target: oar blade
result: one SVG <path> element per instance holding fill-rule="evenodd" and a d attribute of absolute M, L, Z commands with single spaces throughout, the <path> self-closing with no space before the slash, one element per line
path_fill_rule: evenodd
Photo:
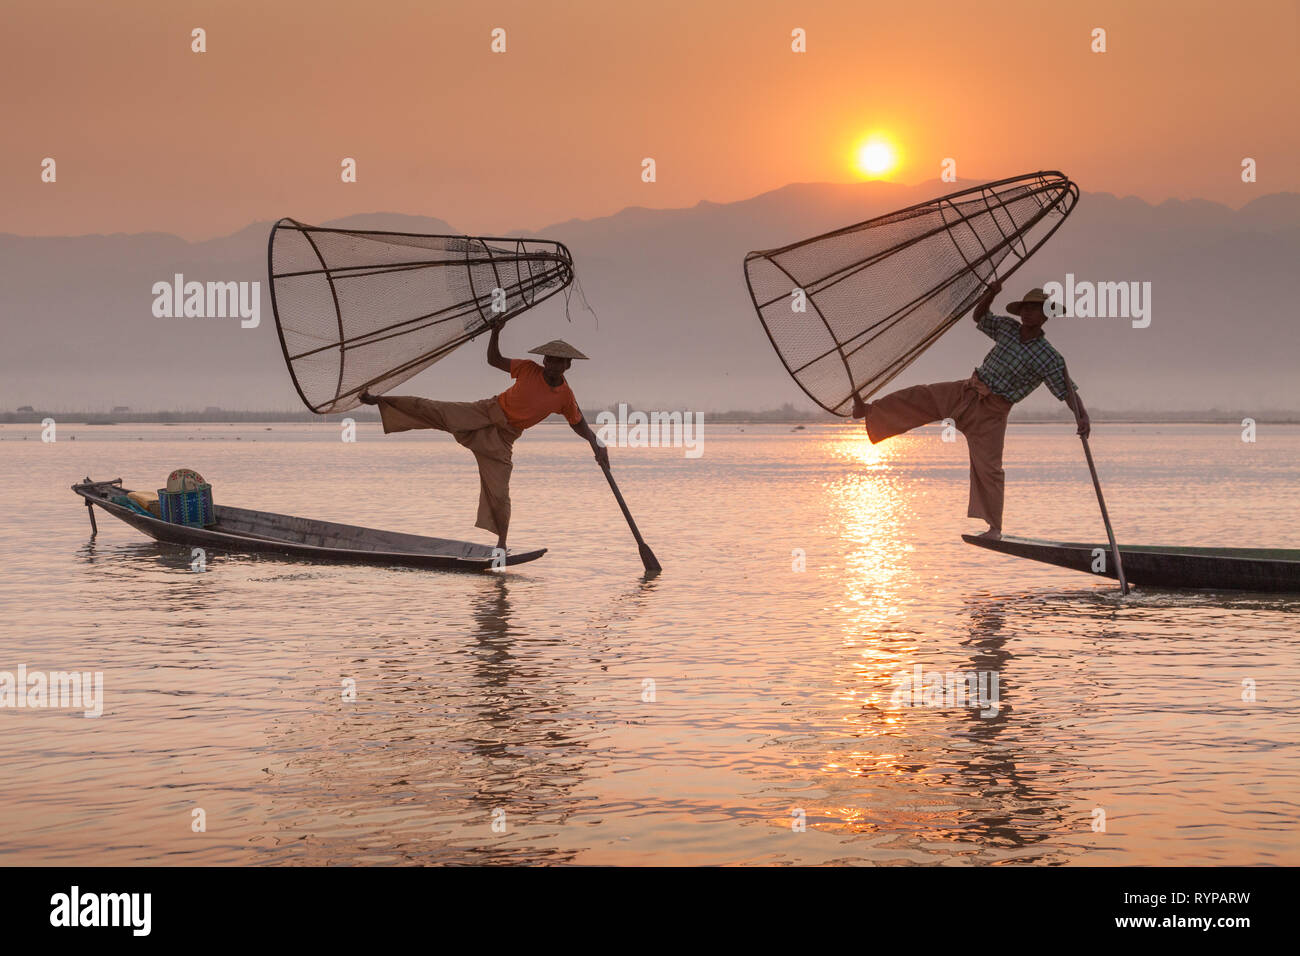
<path fill-rule="evenodd" d="M 652 551 L 642 538 L 628 507 L 607 464 L 602 463 L 601 467 L 618 504 L 638 545 L 641 558 L 647 574 L 652 576 L 661 572 L 662 568 Z"/>
<path fill-rule="evenodd" d="M 647 575 L 657 575 L 662 571 L 662 567 L 648 545 L 643 542 L 640 545 L 640 555 L 644 565 Z"/>

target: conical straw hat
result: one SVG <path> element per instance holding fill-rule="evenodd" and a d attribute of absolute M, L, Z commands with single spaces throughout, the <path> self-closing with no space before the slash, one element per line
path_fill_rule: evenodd
<path fill-rule="evenodd" d="M 571 359 L 588 359 L 588 357 L 566 342 L 556 339 L 530 350 L 530 353 Z"/>

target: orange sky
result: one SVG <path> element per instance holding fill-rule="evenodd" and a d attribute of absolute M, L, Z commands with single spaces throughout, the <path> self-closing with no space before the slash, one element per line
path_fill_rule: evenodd
<path fill-rule="evenodd" d="M 439 2 L 435 0 L 223 0 L 5 1 L 0 49 L 2 231 L 24 234 L 167 231 L 199 240 L 288 214 L 308 221 L 379 210 L 436 216 L 467 232 L 493 232 L 608 214 L 630 205 L 669 207 L 738 200 L 795 181 L 850 181 L 853 145 L 870 129 L 889 131 L 906 157 L 892 178 L 913 182 L 937 178 L 941 158 L 954 157 L 963 179 L 996 178 L 1045 167 L 1063 169 L 1085 190 L 1137 195 L 1149 201 L 1198 197 L 1238 206 L 1270 191 L 1300 190 L 1300 39 L 1295 0 L 1248 0 L 1230 5 L 1194 0 L 976 3 L 754 2 Z M 359 160 L 359 183 L 339 182 L 339 161 L 347 155 Z M 1259 183 L 1241 184 L 1238 165 L 1246 155 L 1259 161 Z M 47 155 L 58 160 L 58 184 L 41 184 L 39 163 Z M 189 52 L 193 26 L 208 29 L 208 53 Z M 648 155 L 658 162 L 658 182 L 642 183 L 639 163 Z M 1092 28 L 1107 29 L 1109 53 L 1089 52 Z M 506 28 L 508 53 L 491 54 L 489 32 Z M 789 52 L 793 27 L 808 31 L 808 53 Z"/>

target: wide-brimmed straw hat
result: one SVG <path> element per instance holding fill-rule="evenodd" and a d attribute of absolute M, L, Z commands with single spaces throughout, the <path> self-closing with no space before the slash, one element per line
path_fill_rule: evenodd
<path fill-rule="evenodd" d="M 588 357 L 566 342 L 556 339 L 530 350 L 531 354 L 572 359 L 588 359 Z"/>
<path fill-rule="evenodd" d="M 1020 315 L 1023 309 L 1041 306 L 1044 303 L 1050 301 L 1051 297 L 1039 286 L 1030 290 L 1021 300 L 1006 304 L 1007 311 L 1014 315 Z M 1047 315 L 1053 314 L 1048 310 Z"/>

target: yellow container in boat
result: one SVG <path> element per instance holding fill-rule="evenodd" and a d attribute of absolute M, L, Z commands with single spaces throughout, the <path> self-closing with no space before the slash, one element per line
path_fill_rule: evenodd
<path fill-rule="evenodd" d="M 131 500 L 154 516 L 161 516 L 159 500 L 156 494 L 143 491 L 132 491 L 127 495 Z"/>

